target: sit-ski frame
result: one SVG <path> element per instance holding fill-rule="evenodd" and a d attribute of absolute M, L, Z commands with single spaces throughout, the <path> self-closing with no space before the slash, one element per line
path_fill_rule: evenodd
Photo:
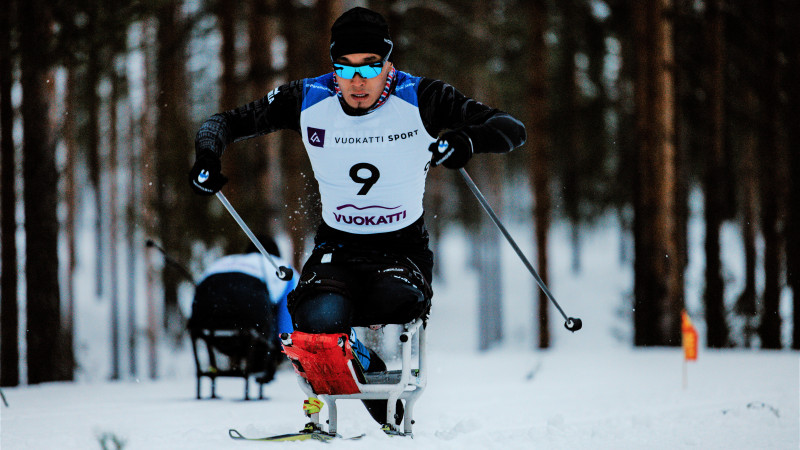
<path fill-rule="evenodd" d="M 315 394 L 307 381 L 298 375 L 299 384 L 309 398 L 321 397 L 328 407 L 328 433 L 337 434 L 337 414 L 336 401 L 340 399 L 387 400 L 387 420 L 394 431 L 407 436 L 412 434 L 414 404 L 425 388 L 427 382 L 426 351 L 426 332 L 424 323 L 422 319 L 418 319 L 414 322 L 403 325 L 404 331 L 398 336 L 401 343 L 402 359 L 402 369 L 382 372 L 364 373 L 366 384 L 360 383 L 351 360 L 347 363 L 356 384 L 359 389 L 359 393 L 338 395 L 330 394 Z M 398 399 L 405 400 L 403 426 L 402 432 L 395 424 L 396 404 Z M 415 337 L 418 344 L 417 369 L 412 369 L 412 347 Z M 319 427 L 319 412 L 310 416 L 312 422 Z"/>

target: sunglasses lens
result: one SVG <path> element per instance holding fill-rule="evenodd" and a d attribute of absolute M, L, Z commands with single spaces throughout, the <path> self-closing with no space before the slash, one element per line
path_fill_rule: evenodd
<path fill-rule="evenodd" d="M 334 66 L 337 74 L 339 76 L 346 79 L 351 79 L 355 76 L 356 68 L 352 66 Z"/>
<path fill-rule="evenodd" d="M 349 79 L 353 78 L 355 72 L 354 67 L 348 66 L 334 65 L 334 70 L 337 75 L 342 78 Z"/>
<path fill-rule="evenodd" d="M 380 65 L 371 64 L 369 65 L 361 66 L 359 72 L 364 78 L 372 78 L 378 76 L 381 72 L 382 68 L 382 64 Z"/>
<path fill-rule="evenodd" d="M 334 72 L 340 77 L 346 79 L 352 79 L 357 72 L 362 78 L 372 78 L 377 76 L 381 73 L 383 64 L 381 63 L 375 63 L 361 66 L 351 66 L 334 64 Z"/>

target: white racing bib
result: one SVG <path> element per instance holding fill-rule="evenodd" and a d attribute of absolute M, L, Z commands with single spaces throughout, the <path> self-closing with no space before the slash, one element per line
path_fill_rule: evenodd
<path fill-rule="evenodd" d="M 435 139 L 427 134 L 419 113 L 416 88 L 418 79 L 398 71 L 398 81 L 394 92 L 384 104 L 371 113 L 363 116 L 349 116 L 344 112 L 332 87 L 332 75 L 306 80 L 305 93 L 300 120 L 302 136 L 319 188 L 322 205 L 322 217 L 326 224 L 337 230 L 358 234 L 369 234 L 396 231 L 411 224 L 422 216 L 425 181 L 431 157 L 428 147 Z"/>

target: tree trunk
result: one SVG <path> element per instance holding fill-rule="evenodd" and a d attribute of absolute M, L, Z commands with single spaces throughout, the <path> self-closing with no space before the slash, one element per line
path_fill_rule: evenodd
<path fill-rule="evenodd" d="M 306 243 L 306 236 L 311 235 L 311 228 L 319 222 L 318 211 L 318 205 L 311 199 L 318 198 L 309 192 L 316 184 L 301 141 L 293 135 L 281 140 L 281 157 L 285 178 L 284 203 L 287 209 L 286 213 L 287 229 L 292 246 L 293 253 L 289 259 L 295 267 L 302 267 Z M 298 29 L 301 25 L 300 17 L 296 8 L 291 2 L 280 2 L 283 31 L 287 41 L 286 57 L 287 61 L 286 75 L 289 80 L 304 78 L 302 62 L 306 59 L 303 50 L 304 34 Z"/>
<path fill-rule="evenodd" d="M 31 384 L 52 381 L 72 380 L 73 376 L 71 363 L 64 358 L 58 277 L 58 221 L 56 213 L 58 200 L 54 145 L 50 136 L 51 129 L 44 91 L 47 81 L 49 59 L 47 53 L 50 36 L 50 20 L 47 7 L 42 0 L 34 0 L 19 10 L 21 64 L 23 101 L 22 106 L 24 155 L 23 159 L 26 254 L 25 268 L 27 285 L 27 346 L 28 380 Z"/>
<path fill-rule="evenodd" d="M 154 129 L 157 122 L 154 118 L 156 96 L 153 93 L 152 83 L 145 76 L 144 89 L 144 97 L 139 127 L 142 139 L 141 160 L 139 167 L 141 171 L 141 217 L 146 236 L 154 236 L 158 232 L 157 215 L 157 190 L 152 187 L 157 185 L 156 176 L 156 152 L 154 148 L 156 142 Z M 158 378 L 158 342 L 160 334 L 157 313 L 157 291 L 156 286 L 158 274 L 154 262 L 155 248 L 144 251 L 146 289 L 145 293 L 147 317 L 146 324 L 148 363 L 148 376 L 152 379 Z M 157 47 L 157 23 L 155 19 L 144 21 L 142 45 L 145 49 L 144 54 L 142 71 L 146 74 L 153 73 L 155 52 L 151 49 Z"/>
<path fill-rule="evenodd" d="M 249 0 L 250 8 L 248 27 L 249 41 L 249 52 L 250 70 L 249 74 L 250 92 L 250 97 L 254 99 L 264 96 L 271 88 L 273 74 L 271 52 L 271 46 L 276 34 L 271 24 L 271 15 L 274 7 L 269 0 Z"/>
<path fill-rule="evenodd" d="M 255 175 L 251 161 L 254 155 L 252 142 L 247 142 L 226 153 L 223 159 L 223 173 L 229 174 L 229 181 L 225 187 L 226 196 L 243 216 L 250 227 L 260 233 L 262 229 L 261 223 L 254 221 L 253 207 L 256 199 L 252 193 L 258 188 L 252 184 Z M 218 23 L 221 39 L 220 57 L 222 64 L 222 73 L 220 79 L 220 95 L 218 109 L 222 111 L 233 109 L 239 105 L 239 85 L 236 74 L 237 58 L 236 46 L 237 8 L 231 6 L 230 2 L 222 0 L 217 0 L 213 6 Z M 226 253 L 233 253 L 241 251 L 249 241 L 245 234 L 234 228 L 225 234 L 226 242 Z"/>
<path fill-rule="evenodd" d="M 671 6 L 670 0 L 660 0 L 652 3 L 636 2 L 633 8 L 633 19 L 635 30 L 634 43 L 637 47 L 636 54 L 635 104 L 637 112 L 638 170 L 635 189 L 635 205 L 634 322 L 635 330 L 634 343 L 638 346 L 680 344 L 680 312 L 683 306 L 679 269 L 680 265 L 675 238 L 675 181 L 674 104 L 672 77 L 673 62 L 671 20 L 667 13 Z"/>
<path fill-rule="evenodd" d="M 569 25 L 563 26 L 560 38 L 560 44 L 563 62 L 556 77 L 562 81 L 558 86 L 563 104 L 559 117 L 562 129 L 561 146 L 558 151 L 564 153 L 566 162 L 563 166 L 563 177 L 561 181 L 561 192 L 564 212 L 572 228 L 571 237 L 571 267 L 573 274 L 580 273 L 580 266 L 578 230 L 582 221 L 580 210 L 581 196 L 579 182 L 581 175 L 579 164 L 579 140 L 581 113 L 579 106 L 579 94 L 576 83 L 577 76 L 576 71 L 575 58 L 579 51 L 580 32 L 570 25 L 580 22 L 580 6 L 577 0 L 568 0 L 563 2 L 558 2 L 561 6 L 564 23 Z"/>
<path fill-rule="evenodd" d="M 501 236 L 489 215 L 479 211 L 480 217 L 477 232 L 470 237 L 475 241 L 473 247 L 476 251 L 476 266 L 478 273 L 478 316 L 479 350 L 487 350 L 501 342 L 503 334 L 502 287 Z M 503 183 L 504 161 L 502 156 L 489 154 L 478 156 L 466 169 L 473 168 L 471 172 L 477 185 L 498 216 L 502 217 Z M 485 71 L 476 70 L 468 74 L 466 89 L 477 99 L 485 101 L 489 104 L 496 104 L 496 94 Z M 474 36 L 470 43 L 475 48 L 484 49 L 468 56 L 468 62 L 478 66 L 484 65 L 495 51 L 493 43 L 484 36 Z M 490 14 L 489 5 L 483 1 L 473 6 L 471 22 L 476 23 Z M 436 170 L 446 170 L 442 167 Z"/>
<path fill-rule="evenodd" d="M 120 364 L 121 360 L 120 315 L 120 305 L 118 275 L 117 249 L 118 223 L 117 200 L 118 172 L 118 122 L 117 103 L 119 96 L 119 81 L 117 75 L 112 73 L 112 92 L 108 100 L 109 118 L 108 166 L 106 170 L 109 181 L 107 186 L 108 192 L 108 199 L 107 212 L 108 216 L 109 264 L 108 270 L 109 274 L 110 317 L 112 357 L 112 365 L 111 380 L 118 380 L 121 375 Z"/>
<path fill-rule="evenodd" d="M 488 350 L 502 341 L 503 334 L 502 286 L 501 235 L 488 214 L 482 214 L 476 233 L 471 236 L 475 253 L 475 266 L 478 272 L 478 315 L 479 351 Z M 502 156 L 488 154 L 478 156 L 482 161 L 473 163 L 473 175 L 476 183 L 498 216 L 502 216 L 502 177 L 498 175 L 504 173 Z M 476 98 L 485 98 L 485 94 L 477 93 Z M 478 204 L 474 203 L 475 207 L 479 208 Z"/>
<path fill-rule="evenodd" d="M 142 197 L 142 172 L 140 152 L 140 143 L 144 140 L 136 138 L 141 135 L 140 123 L 130 111 L 127 141 L 128 158 L 127 171 L 129 191 L 126 210 L 127 224 L 126 230 L 127 250 L 127 275 L 128 335 L 129 367 L 129 375 L 133 378 L 138 377 L 138 337 L 139 331 L 137 327 L 136 312 L 140 297 L 137 294 L 139 268 L 137 263 L 140 257 L 141 240 L 137 231 L 142 217 L 140 205 Z M 132 106 L 130 97 L 128 97 L 128 107 Z"/>
<path fill-rule="evenodd" d="M 763 70 L 765 91 L 764 96 L 765 126 L 762 152 L 761 182 L 762 206 L 761 217 L 765 248 L 764 253 L 764 274 L 763 312 L 759 332 L 763 348 L 776 349 L 781 348 L 781 318 L 779 308 L 781 289 L 781 277 L 784 243 L 784 231 L 786 215 L 785 205 L 787 180 L 785 170 L 788 163 L 783 144 L 780 139 L 781 121 L 779 113 L 780 101 L 780 88 L 778 63 L 779 59 L 777 34 L 778 14 L 775 0 L 765 0 L 762 4 L 765 9 L 766 64 Z"/>
<path fill-rule="evenodd" d="M 2 155 L 0 181 L 0 216 L 2 220 L 0 226 L 2 271 L 0 277 L 0 329 L 3 333 L 0 337 L 0 386 L 17 386 L 20 382 L 19 359 L 19 312 L 17 292 L 18 284 L 18 269 L 16 241 L 16 203 L 15 174 L 16 164 L 15 149 L 12 132 L 14 120 L 14 114 L 11 97 L 13 79 L 12 68 L 11 45 L 12 15 L 16 1 L 11 0 L 9 4 L 0 9 L 0 151 Z"/>
<path fill-rule="evenodd" d="M 725 194 L 723 178 L 725 170 L 724 100 L 725 96 L 724 75 L 725 60 L 724 45 L 724 21 L 719 0 L 709 0 L 706 5 L 706 12 L 708 27 L 708 44 L 710 65 L 708 91 L 709 142 L 707 147 L 704 184 L 705 198 L 705 250 L 706 262 L 705 277 L 706 285 L 704 294 L 707 347 L 720 348 L 729 346 L 728 328 L 725 315 L 724 294 L 725 288 L 722 276 L 722 267 L 720 255 L 720 233 L 725 205 Z"/>
<path fill-rule="evenodd" d="M 88 7 L 88 27 L 92 29 L 89 40 L 89 46 L 83 91 L 85 105 L 88 115 L 87 123 L 82 131 L 85 141 L 89 170 L 89 180 L 94 194 L 95 216 L 95 283 L 97 297 L 104 295 L 105 265 L 106 252 L 103 228 L 104 210 L 103 190 L 101 186 L 102 174 L 100 148 L 100 113 L 101 101 L 98 90 L 103 67 L 101 44 L 99 36 L 102 32 L 99 22 L 99 3 Z"/>
<path fill-rule="evenodd" d="M 66 216 L 64 225 L 67 243 L 68 258 L 66 262 L 66 288 L 67 302 L 63 327 L 64 331 L 65 344 L 69 353 L 68 358 L 74 362 L 75 300 L 75 281 L 74 277 L 77 264 L 76 224 L 78 209 L 76 178 L 77 174 L 78 146 L 75 134 L 76 126 L 76 114 L 71 112 L 78 110 L 77 92 L 74 88 L 76 67 L 72 64 L 67 68 L 66 97 L 66 110 L 63 137 L 66 150 L 66 163 L 63 176 L 65 177 L 64 198 L 66 205 Z"/>
<path fill-rule="evenodd" d="M 316 62 L 314 72 L 320 74 L 330 70 L 330 29 L 334 21 L 342 12 L 341 0 L 316 0 L 315 16 L 314 18 L 316 31 L 313 53 L 316 57 L 312 59 Z"/>
<path fill-rule="evenodd" d="M 228 110 L 234 108 L 239 104 L 237 91 L 236 72 L 237 59 L 236 46 L 236 9 L 227 2 L 219 0 L 214 5 L 215 12 L 219 26 L 221 37 L 221 46 L 220 53 L 222 64 L 222 71 L 220 83 L 221 93 L 219 101 L 219 106 L 220 110 Z"/>
<path fill-rule="evenodd" d="M 674 130 L 675 140 L 675 173 L 676 183 L 675 206 L 675 228 L 676 250 L 679 261 L 679 273 L 682 277 L 689 263 L 688 238 L 689 214 L 689 197 L 691 186 L 690 178 L 692 166 L 690 159 L 691 139 L 687 137 L 693 133 L 692 127 L 686 125 L 686 118 L 690 113 L 691 109 L 685 106 L 685 91 L 693 89 L 685 70 L 678 69 L 684 64 L 682 59 L 687 59 L 683 51 L 687 41 L 692 39 L 687 10 L 693 9 L 687 5 L 689 0 L 678 0 L 673 3 L 674 16 L 673 35 L 673 45 L 676 50 L 675 61 L 676 69 L 673 73 L 673 83 L 676 93 Z"/>
<path fill-rule="evenodd" d="M 534 201 L 533 219 L 535 227 L 535 238 L 537 253 L 538 272 L 545 284 L 549 284 L 548 267 L 548 237 L 550 224 L 551 200 L 549 189 L 550 180 L 549 149 L 550 142 L 549 133 L 549 117 L 547 75 L 547 48 L 544 35 L 547 31 L 547 3 L 543 0 L 536 0 L 528 3 L 526 10 L 528 14 L 530 49 L 530 69 L 528 81 L 528 135 L 534 137 L 527 142 L 530 149 L 529 170 Z M 540 288 L 533 286 L 537 293 L 538 307 L 533 309 L 537 312 L 533 329 L 538 329 L 538 348 L 550 348 L 549 315 L 549 300 Z"/>
<path fill-rule="evenodd" d="M 756 156 L 757 137 L 755 131 L 751 128 L 747 128 L 743 139 L 742 154 L 738 178 L 741 183 L 742 227 L 743 245 L 745 253 L 745 285 L 737 300 L 735 307 L 736 313 L 744 317 L 746 323 L 743 332 L 744 346 L 750 349 L 754 327 L 752 323 L 757 314 L 757 298 L 756 275 L 757 257 L 756 246 L 758 207 L 758 174 Z M 750 92 L 745 99 L 753 111 L 757 109 L 755 96 Z"/>
<path fill-rule="evenodd" d="M 275 236 L 282 227 L 283 204 L 279 195 L 274 195 L 280 185 L 280 169 L 279 138 L 276 132 L 257 140 L 252 144 L 254 184 L 251 188 L 256 204 L 254 209 L 256 217 L 264 220 L 264 231 Z M 251 99 L 261 98 L 272 89 L 273 77 L 271 46 L 276 34 L 271 22 L 274 6 L 270 0 L 249 0 L 250 12 L 248 25 L 250 70 L 249 75 L 249 90 Z"/>
<path fill-rule="evenodd" d="M 791 347 L 795 350 L 800 350 L 800 132 L 797 126 L 787 126 L 788 134 L 787 140 L 789 147 L 788 152 L 790 173 L 788 179 L 790 184 L 788 220 L 787 227 L 786 253 L 787 257 L 787 284 L 791 287 L 793 294 L 793 330 Z M 786 25 L 784 31 L 786 35 L 784 52 L 787 60 L 786 76 L 783 80 L 789 99 L 784 124 L 800 124 L 800 86 L 796 80 L 800 80 L 800 30 L 796 25 L 800 20 L 800 4 L 796 2 L 786 2 L 787 10 L 784 15 Z"/>
<path fill-rule="evenodd" d="M 192 140 L 189 130 L 186 105 L 188 88 L 185 76 L 187 28 L 181 12 L 181 1 L 175 0 L 161 3 L 157 11 L 158 26 L 157 39 L 159 45 L 157 61 L 157 106 L 159 110 L 155 136 L 157 200 L 157 225 L 162 244 L 167 253 L 179 260 L 187 258 L 189 251 L 183 229 L 189 226 L 201 226 L 188 220 L 188 203 L 183 197 L 187 194 L 185 175 L 190 164 L 188 153 L 182 151 Z M 181 275 L 169 266 L 164 266 L 162 273 L 164 297 L 164 327 L 175 340 L 180 339 L 184 331 L 184 318 L 178 303 L 178 285 L 182 280 Z"/>

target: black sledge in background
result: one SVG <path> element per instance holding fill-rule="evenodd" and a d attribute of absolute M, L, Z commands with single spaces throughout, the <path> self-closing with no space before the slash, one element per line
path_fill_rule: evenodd
<path fill-rule="evenodd" d="M 197 398 L 201 399 L 201 384 L 204 377 L 211 379 L 211 398 L 216 398 L 216 377 L 242 377 L 245 384 L 244 399 L 249 400 L 249 378 L 254 377 L 259 386 L 259 399 L 263 399 L 263 385 L 272 380 L 278 365 L 283 359 L 279 347 L 275 325 L 275 306 L 269 301 L 266 284 L 253 277 L 237 273 L 223 273 L 209 276 L 197 285 L 191 316 L 188 324 L 196 366 L 197 384 Z"/>
<path fill-rule="evenodd" d="M 162 248 L 151 239 L 145 244 L 160 251 L 166 259 L 168 264 L 174 267 L 195 286 L 195 296 L 192 306 L 192 313 L 187 325 L 191 340 L 195 363 L 197 380 L 196 397 L 201 400 L 202 378 L 211 379 L 210 398 L 216 398 L 216 378 L 221 377 L 243 378 L 245 384 L 244 399 L 249 400 L 250 377 L 254 377 L 259 386 L 259 399 L 263 399 L 263 385 L 272 380 L 278 365 L 284 360 L 277 337 L 276 318 L 276 305 L 271 302 L 266 284 L 257 278 L 239 273 L 224 273 L 208 276 L 197 283 L 187 269 L 175 260 Z M 260 236 L 260 240 L 267 243 L 268 248 L 278 254 L 277 247 L 271 238 Z"/>

